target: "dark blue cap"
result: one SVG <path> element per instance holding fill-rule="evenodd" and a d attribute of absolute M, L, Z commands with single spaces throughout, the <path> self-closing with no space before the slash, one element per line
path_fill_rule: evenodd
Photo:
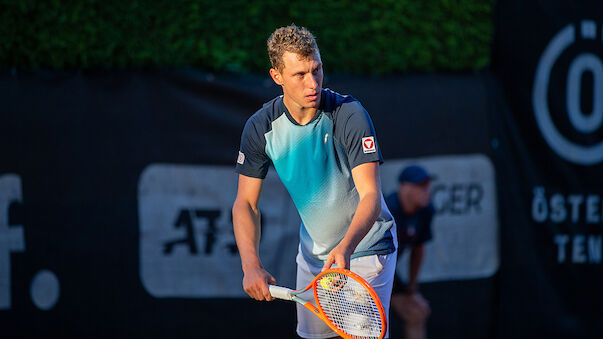
<path fill-rule="evenodd" d="M 434 177 L 428 173 L 427 170 L 420 166 L 416 165 L 410 165 L 402 170 L 398 178 L 400 183 L 404 182 L 408 182 L 412 183 L 417 184 L 424 182 L 425 180 L 429 180 Z"/>

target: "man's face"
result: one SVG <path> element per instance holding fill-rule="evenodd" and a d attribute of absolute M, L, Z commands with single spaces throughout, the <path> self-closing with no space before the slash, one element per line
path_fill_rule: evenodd
<path fill-rule="evenodd" d="M 420 209 L 425 207 L 429 204 L 430 198 L 430 180 L 426 180 L 421 183 L 417 184 L 408 182 L 403 183 L 401 186 L 402 194 L 406 196 L 408 201 L 410 202 L 413 208 Z"/>
<path fill-rule="evenodd" d="M 285 52 L 283 55 L 284 68 L 280 71 L 275 69 L 271 69 L 270 73 L 274 81 L 278 84 L 282 86 L 284 95 L 287 99 L 287 104 L 295 106 L 294 109 L 318 108 L 320 104 L 320 95 L 322 86 L 323 76 L 322 64 L 320 55 L 317 50 L 314 55 L 304 58 L 298 54 L 289 52 Z"/>

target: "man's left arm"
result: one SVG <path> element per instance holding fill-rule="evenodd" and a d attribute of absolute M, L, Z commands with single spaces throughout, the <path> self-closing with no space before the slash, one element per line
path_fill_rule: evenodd
<path fill-rule="evenodd" d="M 361 164 L 352 169 L 352 175 L 359 197 L 359 202 L 356 211 L 349 228 L 344 237 L 336 247 L 330 252 L 323 268 L 323 270 L 330 268 L 334 263 L 339 267 L 349 269 L 350 262 L 350 258 L 356 247 L 370 230 L 381 212 L 381 186 L 379 172 L 379 162 L 375 161 Z"/>

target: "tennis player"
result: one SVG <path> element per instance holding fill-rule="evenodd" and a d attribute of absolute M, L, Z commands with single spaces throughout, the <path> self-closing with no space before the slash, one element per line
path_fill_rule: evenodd
<path fill-rule="evenodd" d="M 275 279 L 263 268 L 259 255 L 260 225 L 261 221 L 258 206 L 262 184 L 271 162 L 289 193 L 301 217 L 299 252 L 297 256 L 297 289 L 302 288 L 309 284 L 318 273 L 334 265 L 350 269 L 368 281 L 378 294 L 388 316 L 396 259 L 397 239 L 394 220 L 387 207 L 380 188 L 379 166 L 383 161 L 372 122 L 367 112 L 353 97 L 322 88 L 323 72 L 321 57 L 315 38 L 307 29 L 293 25 L 276 29 L 267 41 L 268 53 L 271 63 L 270 76 L 283 90 L 283 94 L 264 104 L 245 124 L 236 169 L 239 176 L 237 196 L 233 208 L 234 231 L 242 262 L 244 291 L 257 300 L 272 300 L 267 284 L 276 284 Z M 338 335 L 304 306 L 297 305 L 297 333 L 304 338 L 332 338 Z"/>

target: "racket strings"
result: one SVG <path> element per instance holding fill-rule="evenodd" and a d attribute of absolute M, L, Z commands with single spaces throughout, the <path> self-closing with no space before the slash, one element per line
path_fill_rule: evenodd
<path fill-rule="evenodd" d="M 318 302 L 319 306 L 325 314 L 337 327 L 355 338 L 362 339 L 379 338 L 383 326 L 378 305 L 365 287 L 354 279 L 340 273 L 329 273 L 317 280 L 316 289 Z"/>

